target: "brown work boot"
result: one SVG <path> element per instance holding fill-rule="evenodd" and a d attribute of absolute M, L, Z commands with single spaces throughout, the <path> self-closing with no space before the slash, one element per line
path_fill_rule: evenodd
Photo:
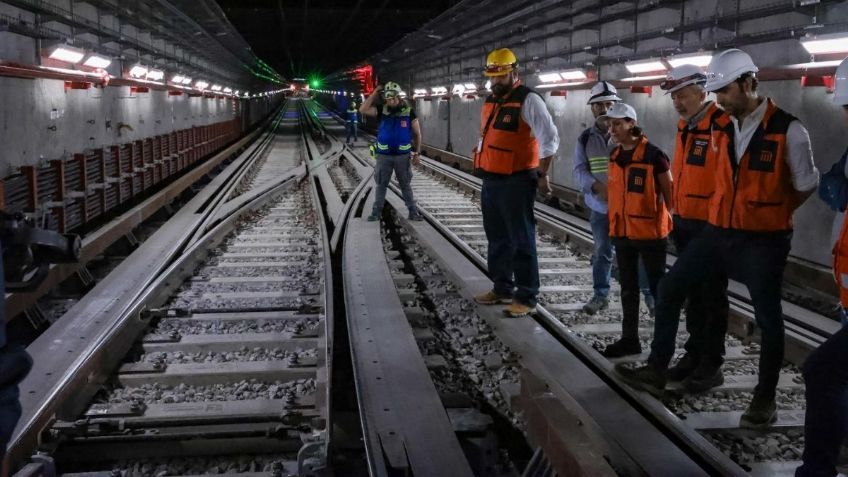
<path fill-rule="evenodd" d="M 536 311 L 536 307 L 532 306 L 513 300 L 504 310 L 504 314 L 508 317 L 515 318 L 526 316 Z"/>
<path fill-rule="evenodd" d="M 489 291 L 475 296 L 474 295 L 474 300 L 479 304 L 485 305 L 508 304 L 512 302 L 512 297 L 508 296 L 501 296 L 496 294 L 493 289 Z"/>

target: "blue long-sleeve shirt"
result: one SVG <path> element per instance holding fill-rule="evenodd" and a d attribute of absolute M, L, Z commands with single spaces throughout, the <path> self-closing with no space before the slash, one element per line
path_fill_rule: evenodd
<path fill-rule="evenodd" d="M 606 185 L 610 150 L 609 136 L 595 125 L 582 132 L 575 146 L 574 161 L 572 173 L 574 179 L 584 194 L 586 205 L 592 210 L 599 213 L 608 213 L 608 203 L 592 192 L 592 185 L 597 181 Z"/>

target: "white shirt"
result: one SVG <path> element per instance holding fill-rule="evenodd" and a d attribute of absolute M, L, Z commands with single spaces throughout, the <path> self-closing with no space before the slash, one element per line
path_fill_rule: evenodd
<path fill-rule="evenodd" d="M 813 160 L 809 133 L 800 121 L 795 120 L 790 123 L 787 132 L 787 148 L 786 161 L 790 169 L 793 186 L 796 191 L 805 192 L 817 187 L 820 179 L 819 172 L 815 166 Z M 740 130 L 737 118 L 730 116 L 735 130 L 735 151 L 737 165 L 745 153 L 754 134 L 761 123 L 767 109 L 767 100 L 763 99 L 761 103 L 749 116 L 745 118 Z"/>
<path fill-rule="evenodd" d="M 540 150 L 540 158 L 551 156 L 556 153 L 559 145 L 559 139 L 558 132 L 544 101 L 540 95 L 531 93 L 527 95 L 522 105 L 521 112 L 521 117 L 530 127 L 532 136 L 538 141 Z"/>

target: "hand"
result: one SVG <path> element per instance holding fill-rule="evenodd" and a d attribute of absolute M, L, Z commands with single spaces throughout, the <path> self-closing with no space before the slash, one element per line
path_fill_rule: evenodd
<path fill-rule="evenodd" d="M 607 185 L 600 182 L 595 182 L 592 188 L 594 193 L 598 196 L 601 200 L 606 201 L 608 200 L 608 189 Z"/>
<path fill-rule="evenodd" d="M 376 93 L 377 92 L 381 91 L 383 89 L 384 85 L 380 84 L 376 86 L 373 91 Z"/>
<path fill-rule="evenodd" d="M 418 153 L 412 153 L 411 156 L 412 160 L 412 164 L 417 167 L 418 166 L 420 166 L 420 154 Z"/>
<path fill-rule="evenodd" d="M 478 147 L 475 145 L 472 150 L 472 155 L 474 155 L 478 153 L 479 151 L 478 152 Z"/>
<path fill-rule="evenodd" d="M 543 176 L 539 177 L 538 182 L 538 186 L 539 192 L 541 192 L 545 197 L 549 197 L 551 194 L 551 189 L 548 175 Z"/>

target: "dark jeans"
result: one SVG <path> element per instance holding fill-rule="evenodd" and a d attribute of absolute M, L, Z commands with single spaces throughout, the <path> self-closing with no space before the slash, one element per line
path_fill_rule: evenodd
<path fill-rule="evenodd" d="M 535 307 L 539 288 L 539 274 L 536 247 L 536 236 L 534 212 L 534 205 L 538 179 L 535 170 L 519 172 L 508 176 L 484 176 L 481 194 L 484 228 L 488 242 L 487 264 L 490 275 L 494 283 L 494 292 L 501 296 L 513 296 L 517 301 Z"/>
<path fill-rule="evenodd" d="M 837 475 L 835 467 L 842 443 L 848 429 L 848 328 L 842 328 L 809 356 L 803 366 L 803 374 L 806 386 L 805 448 L 803 455 L 803 465 L 796 470 L 795 477 L 829 477 Z"/>
<path fill-rule="evenodd" d="M 355 122 L 348 121 L 344 124 L 346 124 L 346 142 L 350 142 L 351 135 L 354 141 L 358 140 L 357 139 L 357 123 Z"/>
<path fill-rule="evenodd" d="M 686 325 L 689 336 L 684 348 L 697 364 L 715 370 L 723 364 L 724 340 L 728 324 L 729 305 L 727 295 L 728 280 L 722 267 L 712 267 L 703 279 L 702 283 L 694 288 L 689 295 L 686 310 Z M 702 231 L 707 224 L 705 221 L 686 219 L 675 215 L 672 238 L 678 253 L 683 254 L 687 247 Z"/>
<path fill-rule="evenodd" d="M 648 285 L 652 296 L 656 296 L 658 284 L 664 273 L 666 260 L 666 240 L 633 240 L 618 238 L 612 238 L 616 251 L 616 256 L 619 272 L 619 281 L 621 288 L 621 299 L 623 315 L 622 326 L 622 340 L 638 340 L 639 302 L 640 298 L 639 273 L 639 261 L 641 257 L 648 280 Z"/>
<path fill-rule="evenodd" d="M 593 253 L 591 259 L 592 266 L 594 295 L 600 297 L 607 297 L 610 290 L 610 282 L 612 274 L 612 267 L 614 256 L 614 250 L 609 232 L 609 223 L 608 214 L 591 211 L 589 220 L 593 238 Z M 639 272 L 639 286 L 646 299 L 650 294 L 647 275 L 643 264 L 640 263 Z"/>
<path fill-rule="evenodd" d="M 409 154 L 399 155 L 392 155 L 376 154 L 376 164 L 374 176 L 375 183 L 377 184 L 372 212 L 373 215 L 379 215 L 383 208 L 387 189 L 392 177 L 392 172 L 396 175 L 402 194 L 405 203 L 411 215 L 417 214 L 417 208 L 415 204 L 411 185 L 412 173 Z"/>
<path fill-rule="evenodd" d="M 769 233 L 759 233 L 715 228 L 708 225 L 688 245 L 659 285 L 654 336 L 649 362 L 656 367 L 666 368 L 673 356 L 681 306 L 688 295 L 700 286 L 715 267 L 722 267 L 728 277 L 744 284 L 748 289 L 753 304 L 756 323 L 761 332 L 761 349 L 759 367 L 759 381 L 755 393 L 763 399 L 773 399 L 784 354 L 784 333 L 781 300 L 781 289 L 783 274 L 791 244 L 791 232 Z"/>

